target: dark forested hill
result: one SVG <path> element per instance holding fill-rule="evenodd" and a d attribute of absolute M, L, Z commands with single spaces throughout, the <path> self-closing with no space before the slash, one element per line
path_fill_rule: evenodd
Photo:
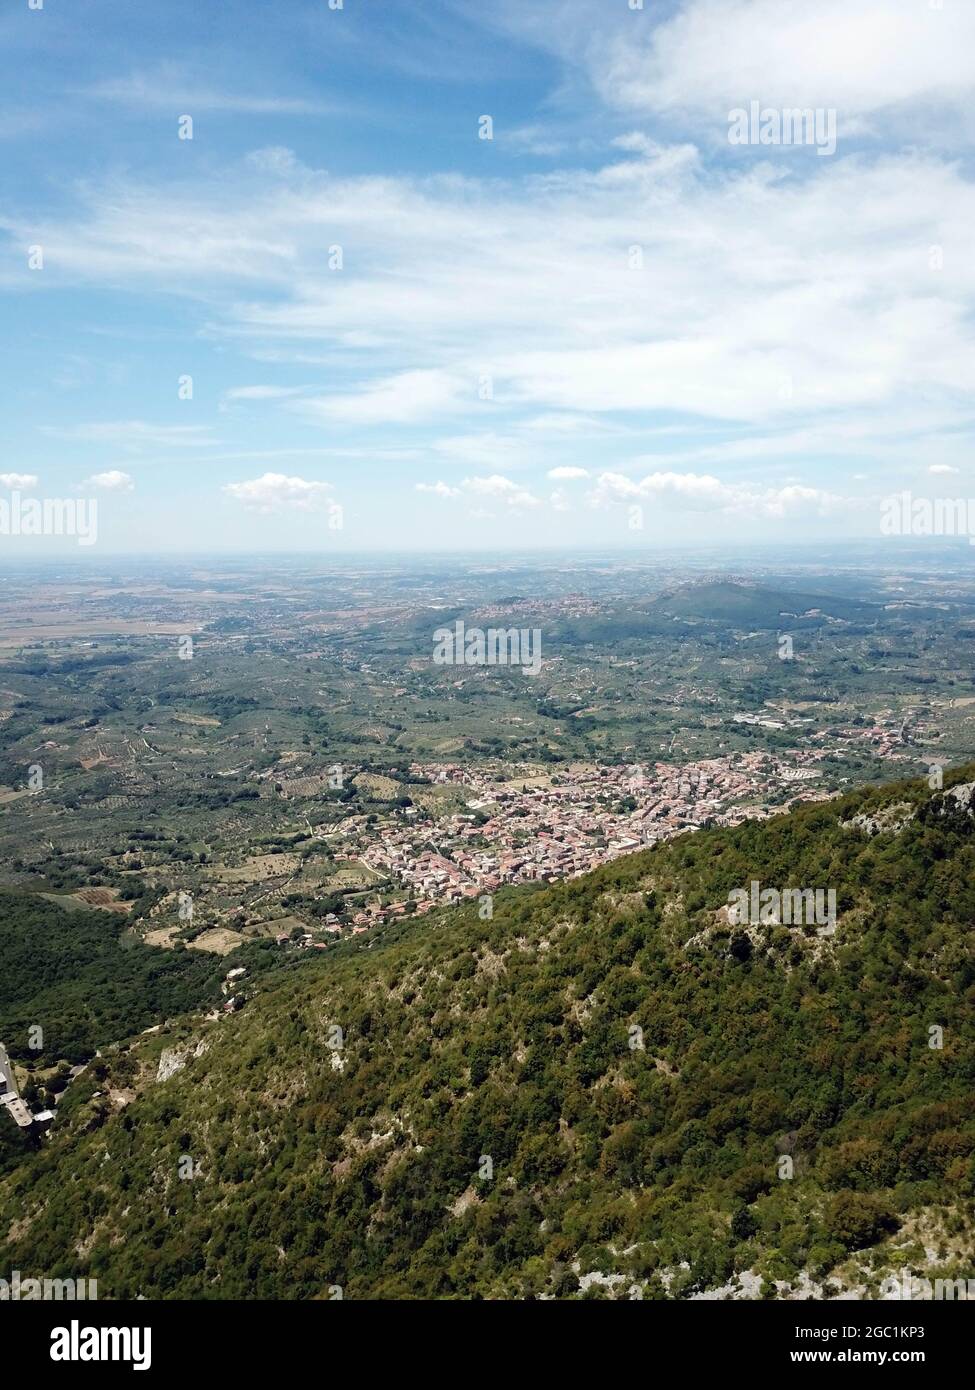
<path fill-rule="evenodd" d="M 402 925 L 365 949 L 351 946 L 263 987 L 240 1014 L 211 1023 L 196 1019 L 105 1054 L 98 1068 L 72 1085 L 50 1140 L 0 1183 L 0 1267 L 98 1276 L 100 1296 L 193 1297 L 361 1297 L 688 1296 L 716 1290 L 827 1296 L 843 1287 L 869 1292 L 891 1268 L 970 1272 L 975 1184 L 973 923 L 975 919 L 975 817 L 964 771 L 943 795 L 916 783 L 870 790 L 762 823 L 686 836 L 563 885 L 499 893 L 491 921 L 461 910 Z M 837 926 L 730 922 L 728 894 L 750 885 L 835 891 Z"/>
<path fill-rule="evenodd" d="M 42 1063 L 60 1060 L 87 1062 L 99 1047 L 174 1015 L 221 999 L 219 987 L 229 965 L 212 955 L 182 950 L 164 950 L 145 945 L 133 935 L 130 943 L 117 914 L 93 909 L 63 907 L 38 894 L 0 890 L 0 1036 L 11 1056 Z M 253 967 L 262 955 L 273 956 L 272 948 L 252 946 L 229 961 L 230 967 L 245 959 Z M 29 1035 L 39 1025 L 44 1041 L 32 1052 Z"/>

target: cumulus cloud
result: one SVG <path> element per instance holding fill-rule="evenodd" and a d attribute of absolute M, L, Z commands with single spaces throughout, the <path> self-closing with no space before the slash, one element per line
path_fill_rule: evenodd
<path fill-rule="evenodd" d="M 660 114 L 697 108 L 717 118 L 754 98 L 778 107 L 834 106 L 855 117 L 899 106 L 961 105 L 975 89 L 975 74 L 969 57 L 975 48 L 975 10 L 968 4 L 931 5 L 925 0 L 801 0 L 686 0 L 657 23 L 648 3 L 637 24 L 625 6 L 598 27 L 586 23 L 588 0 L 545 0 L 528 8 L 515 0 L 501 0 L 506 22 L 585 70 L 608 105 Z"/>
<path fill-rule="evenodd" d="M 466 477 L 458 488 L 439 481 L 433 484 L 419 483 L 415 485 L 417 491 L 446 498 L 487 499 L 501 502 L 514 510 L 533 508 L 541 505 L 541 500 L 525 487 L 500 474 Z"/>
<path fill-rule="evenodd" d="M 548 470 L 547 477 L 551 480 L 572 480 L 586 478 L 590 476 L 588 470 L 582 467 L 568 466 L 560 466 Z"/>
<path fill-rule="evenodd" d="M 36 487 L 39 481 L 38 476 L 33 474 L 10 472 L 0 473 L 0 485 L 9 489 L 20 489 Z"/>
<path fill-rule="evenodd" d="M 736 515 L 742 518 L 761 519 L 832 516 L 839 510 L 862 505 L 861 500 L 842 497 L 829 491 L 792 480 L 776 487 L 764 487 L 751 482 L 728 482 L 711 475 L 690 472 L 656 471 L 637 478 L 615 471 L 605 471 L 597 475 L 591 488 L 583 494 L 587 506 L 596 510 L 617 504 L 652 501 L 669 511 Z M 442 482 L 414 484 L 416 492 L 451 500 L 464 499 L 470 502 L 494 501 L 514 510 L 528 510 L 547 505 L 552 511 L 562 513 L 574 510 L 572 500 L 563 487 L 554 488 L 544 500 L 524 485 L 500 474 L 466 477 L 458 487 Z M 549 478 L 559 473 L 574 480 L 591 476 L 586 469 L 550 469 Z"/>
<path fill-rule="evenodd" d="M 524 487 L 501 475 L 494 475 L 464 479 L 463 488 L 473 495 L 496 499 L 515 509 L 536 507 L 540 505 L 540 500 Z"/>
<path fill-rule="evenodd" d="M 772 106 L 802 107 L 833 106 L 854 116 L 905 103 L 960 102 L 974 89 L 975 9 L 967 4 L 946 4 L 943 9 L 913 0 L 820 0 L 812 7 L 803 0 L 688 0 L 672 18 L 644 32 L 647 38 L 619 29 L 589 53 L 602 92 L 612 103 L 655 111 L 686 110 L 693 105 L 715 113 L 746 104 L 753 96 Z"/>
<path fill-rule="evenodd" d="M 415 484 L 415 490 L 422 493 L 432 494 L 444 498 L 450 498 L 457 497 L 461 495 L 460 489 L 448 485 L 442 481 L 438 481 L 433 484 L 419 483 Z"/>
<path fill-rule="evenodd" d="M 681 511 L 722 512 L 755 518 L 780 518 L 805 514 L 823 516 L 849 504 L 849 500 L 820 489 L 795 483 L 779 487 L 759 487 L 749 483 L 726 483 L 713 476 L 690 473 L 657 472 L 635 480 L 616 472 L 601 473 L 590 497 L 591 504 L 597 507 L 617 502 L 654 501 Z"/>
<path fill-rule="evenodd" d="M 94 474 L 85 480 L 83 486 L 100 490 L 116 492 L 130 492 L 134 490 L 134 481 L 128 473 L 117 469 L 113 469 Z"/>
<path fill-rule="evenodd" d="M 223 491 L 250 510 L 267 513 L 285 510 L 311 511 L 328 502 L 328 494 L 333 490 L 331 484 L 267 471 L 259 478 L 225 485 Z"/>

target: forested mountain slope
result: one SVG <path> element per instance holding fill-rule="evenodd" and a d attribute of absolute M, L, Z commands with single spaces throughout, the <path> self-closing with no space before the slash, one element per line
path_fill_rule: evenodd
<path fill-rule="evenodd" d="M 116 914 L 73 906 L 73 911 L 38 894 L 0 890 L 0 1035 L 13 1056 L 33 1059 L 27 1041 L 32 1026 L 41 1023 L 45 1036 L 44 1056 L 79 1063 L 88 1060 L 98 1047 L 167 1016 L 219 998 L 219 983 L 227 971 L 220 961 L 202 954 L 154 949 L 135 940 L 130 948 L 120 945 L 120 924 Z"/>
<path fill-rule="evenodd" d="M 969 1273 L 973 1226 L 975 825 L 969 767 L 947 778 L 943 795 L 921 782 L 868 790 L 745 827 L 692 834 L 565 884 L 498 894 L 491 921 L 470 908 L 403 924 L 367 948 L 348 946 L 281 979 L 269 977 L 241 1013 L 212 1023 L 194 1017 L 110 1051 L 71 1088 L 50 1139 L 0 1184 L 0 1267 L 97 1277 L 101 1296 L 168 1297 L 361 1297 L 690 1296 L 743 1281 L 744 1290 L 823 1295 L 847 1286 L 868 1292 L 889 1268 Z M 728 894 L 751 884 L 836 890 L 837 926 L 736 925 L 727 919 Z"/>

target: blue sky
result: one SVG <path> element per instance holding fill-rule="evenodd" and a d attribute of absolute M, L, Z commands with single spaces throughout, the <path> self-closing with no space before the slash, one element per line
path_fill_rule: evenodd
<path fill-rule="evenodd" d="M 975 188 L 972 181 L 975 5 L 924 0 L 644 0 L 371 0 L 152 4 L 121 6 L 114 0 L 11 0 L 0 18 L 0 354 L 0 487 L 42 497 L 98 497 L 100 551 L 470 549 L 786 541 L 878 535 L 879 499 L 900 488 L 925 496 L 971 496 Z M 729 114 L 757 102 L 762 112 L 811 108 L 836 119 L 836 152 L 798 143 L 730 143 Z M 63 537 L 3 538 L 0 555 L 34 555 L 71 546 Z"/>

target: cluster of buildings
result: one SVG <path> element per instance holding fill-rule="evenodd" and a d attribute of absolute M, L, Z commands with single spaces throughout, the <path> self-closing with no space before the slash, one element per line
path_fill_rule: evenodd
<path fill-rule="evenodd" d="M 823 760 L 864 745 L 881 757 L 904 760 L 912 756 L 906 731 L 912 719 L 890 710 L 873 722 L 806 732 L 807 746 L 782 751 L 741 751 L 681 764 L 660 761 L 639 765 L 568 764 L 542 776 L 539 766 L 488 762 L 476 764 L 413 762 L 408 781 L 452 789 L 454 812 L 448 815 L 418 803 L 385 817 L 350 815 L 329 836 L 341 839 L 343 855 L 360 860 L 383 877 L 384 886 L 372 896 L 361 895 L 350 915 L 329 914 L 320 926 L 329 934 L 357 933 L 408 914 L 493 893 L 503 885 L 577 877 L 609 861 L 682 833 L 709 826 L 733 826 L 783 812 L 794 802 L 827 800 L 833 794 L 816 786 Z M 814 722 L 787 709 L 733 715 L 736 722 L 775 730 L 796 728 Z M 308 933 L 302 941 L 281 944 L 323 947 Z"/>
<path fill-rule="evenodd" d="M 446 819 L 415 818 L 374 825 L 352 832 L 362 861 L 408 888 L 420 913 L 438 904 L 491 893 L 504 884 L 575 877 L 622 855 L 632 853 L 682 832 L 710 825 L 733 825 L 779 812 L 793 799 L 827 799 L 829 793 L 809 789 L 821 752 L 791 752 L 787 760 L 761 751 L 703 760 L 679 767 L 661 762 L 640 766 L 572 766 L 544 779 L 526 768 L 523 782 L 511 767 L 414 764 L 412 776 L 458 789 L 466 807 Z M 357 926 L 404 912 L 405 904 L 366 907 L 356 918 Z M 797 783 L 792 796 L 770 807 L 770 793 Z"/>
<path fill-rule="evenodd" d="M 54 1118 L 53 1112 L 47 1109 L 33 1114 L 25 1101 L 20 1097 L 12 1066 L 4 1046 L 0 1043 L 0 1106 L 4 1107 L 12 1120 L 19 1128 L 27 1130 L 37 1127 L 41 1129 L 46 1128 Z"/>

